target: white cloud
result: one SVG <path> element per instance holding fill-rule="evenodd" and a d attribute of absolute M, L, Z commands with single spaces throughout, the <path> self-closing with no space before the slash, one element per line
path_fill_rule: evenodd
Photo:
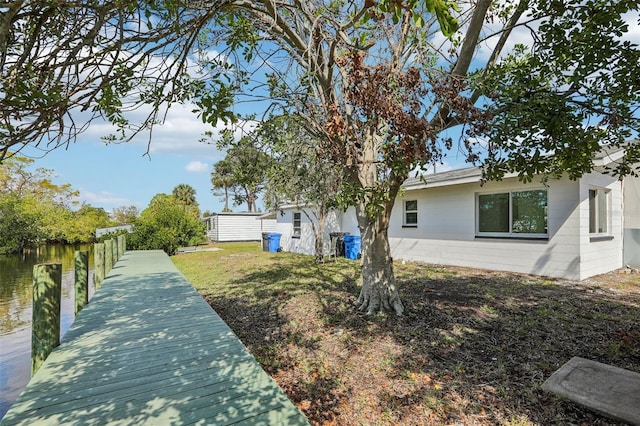
<path fill-rule="evenodd" d="M 622 17 L 628 26 L 628 30 L 621 39 L 624 41 L 628 41 L 636 45 L 640 44 L 640 14 L 636 11 L 635 11 L 624 14 Z"/>
<path fill-rule="evenodd" d="M 84 189 L 80 189 L 80 194 L 79 196 L 80 200 L 85 202 L 91 205 L 102 207 L 108 209 L 115 207 L 124 206 L 128 206 L 134 204 L 128 199 L 109 192 L 103 191 L 96 193 Z"/>
<path fill-rule="evenodd" d="M 188 172 L 199 173 L 207 172 L 209 169 L 209 165 L 206 163 L 199 161 L 195 160 L 197 161 L 192 161 L 187 164 L 185 168 Z"/>
<path fill-rule="evenodd" d="M 453 170 L 457 168 L 463 168 L 461 167 L 456 167 L 452 165 L 446 161 L 443 161 L 440 163 L 428 165 L 423 168 L 418 167 L 411 171 L 410 174 L 411 177 L 416 177 L 420 175 L 428 175 Z"/>
<path fill-rule="evenodd" d="M 152 158 L 154 154 L 174 154 L 186 157 L 196 157 L 213 163 L 222 159 L 225 155 L 216 148 L 215 143 L 219 138 L 221 132 L 226 128 L 233 128 L 235 139 L 239 138 L 256 127 L 257 121 L 241 121 L 233 125 L 226 125 L 219 121 L 215 127 L 203 122 L 192 111 L 196 107 L 192 104 L 174 104 L 167 113 L 162 124 L 155 124 L 151 133 L 142 130 L 130 143 L 139 146 L 142 154 L 148 150 Z M 116 133 L 116 129 L 108 123 L 95 121 L 89 127 L 80 137 L 84 140 L 99 140 L 104 137 Z M 126 117 L 133 123 L 141 123 L 150 112 L 150 106 L 142 106 Z M 202 142 L 205 132 L 210 132 L 213 136 Z"/>

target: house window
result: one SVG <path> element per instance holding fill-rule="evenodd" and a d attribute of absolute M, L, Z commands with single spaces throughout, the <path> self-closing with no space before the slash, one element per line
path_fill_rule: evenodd
<path fill-rule="evenodd" d="M 418 211 L 417 200 L 406 200 L 404 203 L 404 221 L 403 226 L 416 227 L 418 222 Z"/>
<path fill-rule="evenodd" d="M 608 233 L 608 191 L 598 188 L 589 189 L 589 234 L 604 234 Z"/>
<path fill-rule="evenodd" d="M 300 238 L 301 234 L 301 214 L 300 212 L 296 212 L 294 213 L 293 214 L 293 233 L 292 237 L 295 238 Z"/>
<path fill-rule="evenodd" d="M 478 236 L 516 237 L 544 237 L 548 236 L 547 221 L 547 190 L 528 190 L 489 194 L 479 194 L 477 200 L 477 232 Z"/>

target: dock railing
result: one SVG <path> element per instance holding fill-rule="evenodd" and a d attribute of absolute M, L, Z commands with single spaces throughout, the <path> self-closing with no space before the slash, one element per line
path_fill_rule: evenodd
<path fill-rule="evenodd" d="M 46 263 L 34 265 L 33 270 L 33 289 L 31 371 L 31 376 L 33 376 L 52 351 L 60 344 L 62 283 L 62 263 Z M 106 276 L 126 250 L 126 235 L 119 235 L 114 239 L 110 239 L 102 243 L 94 243 L 94 289 L 98 289 Z M 88 302 L 89 286 L 89 251 L 76 251 L 74 259 L 74 281 L 75 315 L 77 315 Z"/>

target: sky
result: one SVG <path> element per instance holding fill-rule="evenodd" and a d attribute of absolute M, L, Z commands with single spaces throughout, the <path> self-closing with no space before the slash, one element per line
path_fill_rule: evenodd
<path fill-rule="evenodd" d="M 201 211 L 220 212 L 224 201 L 211 193 L 210 174 L 214 163 L 226 156 L 213 145 L 199 142 L 205 131 L 216 131 L 211 125 L 203 124 L 192 111 L 192 106 L 177 105 L 171 108 L 163 125 L 159 125 L 153 129 L 151 143 L 148 148 L 149 137 L 147 133 L 140 135 L 130 142 L 106 145 L 100 138 L 109 134 L 109 127 L 101 123 L 94 123 L 71 144 L 66 148 L 58 148 L 44 155 L 33 150 L 21 152 L 36 160 L 33 166 L 52 169 L 56 175 L 55 184 L 69 183 L 80 193 L 79 200 L 110 212 L 117 207 L 134 205 L 140 210 L 145 208 L 153 196 L 159 193 L 171 193 L 174 187 L 180 184 L 188 184 L 194 188 Z M 234 211 L 242 211 L 246 206 L 237 206 Z"/>

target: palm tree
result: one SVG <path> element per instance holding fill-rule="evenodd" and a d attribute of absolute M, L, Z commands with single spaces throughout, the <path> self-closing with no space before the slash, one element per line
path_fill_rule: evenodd
<path fill-rule="evenodd" d="M 230 211 L 228 204 L 229 204 L 229 190 L 235 185 L 235 178 L 230 164 L 224 159 L 213 165 L 213 171 L 211 174 L 211 182 L 213 187 L 212 192 L 215 195 L 223 195 L 225 204 L 223 211 L 226 212 Z M 223 190 L 223 194 L 220 194 L 219 190 Z"/>
<path fill-rule="evenodd" d="M 182 204 L 186 206 L 197 206 L 196 196 L 196 192 L 194 188 L 187 184 L 179 184 L 173 189 L 172 193 L 173 197 L 179 201 Z"/>

